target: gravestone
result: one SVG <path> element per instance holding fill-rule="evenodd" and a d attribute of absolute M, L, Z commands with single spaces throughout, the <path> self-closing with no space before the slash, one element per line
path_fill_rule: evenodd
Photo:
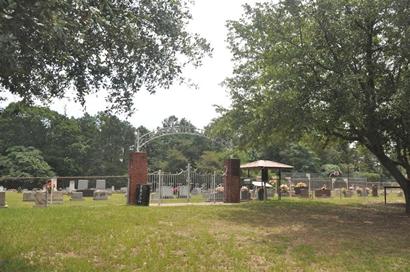
<path fill-rule="evenodd" d="M 121 187 L 120 190 L 121 193 L 125 193 L 126 194 L 128 190 L 128 188 L 126 187 Z"/>
<path fill-rule="evenodd" d="M 75 190 L 75 180 L 70 180 L 69 188 L 68 189 L 69 194 L 70 193 Z"/>
<path fill-rule="evenodd" d="M 187 185 L 183 185 L 185 186 L 180 186 L 179 189 L 179 196 L 177 197 L 182 198 L 188 198 L 189 196 L 189 186 Z"/>
<path fill-rule="evenodd" d="M 106 191 L 103 191 L 97 190 L 95 191 L 94 192 L 93 199 L 96 200 L 106 200 L 108 199 L 108 195 Z"/>
<path fill-rule="evenodd" d="M 99 190 L 106 190 L 106 180 L 96 180 L 96 189 Z"/>
<path fill-rule="evenodd" d="M 87 190 L 88 188 L 88 182 L 90 181 L 86 180 L 79 180 L 78 183 L 78 190 Z"/>
<path fill-rule="evenodd" d="M 23 191 L 23 201 L 31 202 L 35 201 L 35 192 L 31 191 Z"/>
<path fill-rule="evenodd" d="M 162 199 L 165 199 L 174 198 L 173 189 L 173 187 L 171 186 L 161 186 L 160 189 L 161 192 L 160 193 Z"/>
<path fill-rule="evenodd" d="M 35 206 L 33 207 L 47 207 L 47 199 L 46 197 L 47 193 L 45 192 L 37 191 L 35 194 L 34 199 L 35 197 Z"/>
<path fill-rule="evenodd" d="M 8 207 L 6 203 L 6 192 L 3 190 L 1 190 L 0 193 L 0 208 L 6 208 Z"/>
<path fill-rule="evenodd" d="M 69 200 L 74 201 L 81 201 L 85 200 L 83 198 L 83 193 L 81 192 L 73 192 L 71 195 L 71 199 Z"/>
<path fill-rule="evenodd" d="M 63 202 L 63 192 L 61 191 L 53 191 L 55 192 L 51 192 L 53 193 L 48 195 L 48 199 L 49 203 L 58 204 L 62 204 Z"/>

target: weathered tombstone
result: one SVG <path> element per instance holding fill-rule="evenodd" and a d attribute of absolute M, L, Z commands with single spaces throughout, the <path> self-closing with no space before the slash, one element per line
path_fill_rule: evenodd
<path fill-rule="evenodd" d="M 90 181 L 86 180 L 79 180 L 78 183 L 78 190 L 87 190 L 88 188 L 88 182 Z"/>
<path fill-rule="evenodd" d="M 187 185 L 183 186 L 180 186 L 179 188 L 178 197 L 181 198 L 188 198 L 189 194 L 189 186 Z"/>
<path fill-rule="evenodd" d="M 23 201 L 31 202 L 35 201 L 35 192 L 31 191 L 23 191 L 22 196 L 23 194 Z"/>
<path fill-rule="evenodd" d="M 165 199 L 174 198 L 173 189 L 173 187 L 171 186 L 161 186 L 160 189 L 160 195 L 162 199 Z"/>
<path fill-rule="evenodd" d="M 49 203 L 58 204 L 62 204 L 63 202 L 63 195 L 64 195 L 62 191 L 53 191 L 55 192 L 51 192 L 53 193 L 48 195 L 48 199 Z"/>
<path fill-rule="evenodd" d="M 33 207 L 47 207 L 47 193 L 45 192 L 37 191 L 35 194 L 35 206 Z"/>
<path fill-rule="evenodd" d="M 123 193 L 127 194 L 128 188 L 126 187 L 121 187 L 120 190 L 121 193 Z"/>
<path fill-rule="evenodd" d="M 69 194 L 70 193 L 75 190 L 75 181 L 74 180 L 70 180 L 69 188 L 68 189 Z"/>
<path fill-rule="evenodd" d="M 72 192 L 71 197 L 71 199 L 69 200 L 74 201 L 81 201 L 85 200 L 83 198 L 83 193 L 81 192 Z"/>
<path fill-rule="evenodd" d="M 115 192 L 115 188 L 114 184 L 111 188 L 111 191 L 114 192 Z"/>
<path fill-rule="evenodd" d="M 6 192 L 3 190 L 1 190 L 0 193 L 0 208 L 6 208 L 8 207 L 6 203 Z"/>
<path fill-rule="evenodd" d="M 99 190 L 106 190 L 106 181 L 104 180 L 96 180 L 96 189 Z"/>
<path fill-rule="evenodd" d="M 96 200 L 106 200 L 108 199 L 108 195 L 106 191 L 103 191 L 98 190 L 94 191 L 94 194 L 93 199 Z"/>

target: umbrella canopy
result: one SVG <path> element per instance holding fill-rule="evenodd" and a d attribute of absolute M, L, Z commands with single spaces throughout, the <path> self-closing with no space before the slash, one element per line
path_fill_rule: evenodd
<path fill-rule="evenodd" d="M 264 186 L 268 188 L 274 187 L 273 186 L 267 183 L 265 184 L 262 182 L 253 181 L 252 184 L 253 185 L 257 187 L 262 187 Z"/>
<path fill-rule="evenodd" d="M 259 169 L 263 168 L 274 169 L 292 169 L 295 167 L 277 162 L 266 160 L 259 160 L 257 161 L 251 162 L 244 164 L 239 167 L 242 169 Z"/>

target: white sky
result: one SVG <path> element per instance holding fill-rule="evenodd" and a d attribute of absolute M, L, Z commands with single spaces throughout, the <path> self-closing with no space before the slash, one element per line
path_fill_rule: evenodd
<path fill-rule="evenodd" d="M 260 1 L 252 0 L 195 0 L 192 10 L 193 20 L 190 26 L 191 31 L 198 33 L 209 41 L 213 49 L 213 56 L 204 60 L 204 64 L 195 70 L 191 69 L 184 72 L 184 76 L 193 80 L 198 87 L 197 89 L 176 85 L 167 90 L 160 90 L 155 94 L 150 94 L 144 91 L 138 92 L 134 98 L 136 112 L 128 120 L 136 127 L 143 125 L 149 129 L 153 129 L 161 125 L 162 120 L 171 115 L 190 120 L 196 127 L 201 128 L 208 124 L 211 120 L 218 116 L 213 105 L 219 105 L 227 107 L 231 104 L 226 90 L 219 84 L 232 73 L 231 55 L 226 43 L 227 29 L 225 25 L 227 20 L 239 18 L 243 11 L 242 6 L 245 3 L 253 4 Z M 85 110 L 78 104 L 67 99 L 51 103 L 50 108 L 61 113 L 65 112 L 70 116 L 81 117 Z M 95 95 L 87 97 L 86 110 L 89 114 L 94 114 L 105 109 L 106 105 L 102 92 L 99 96 Z"/>

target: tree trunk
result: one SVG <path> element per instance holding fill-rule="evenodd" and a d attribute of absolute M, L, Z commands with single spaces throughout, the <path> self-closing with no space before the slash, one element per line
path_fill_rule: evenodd
<path fill-rule="evenodd" d="M 401 172 L 397 166 L 384 152 L 381 147 L 376 147 L 367 145 L 368 149 L 378 158 L 380 162 L 389 172 L 399 184 L 400 186 L 403 190 L 405 197 L 405 210 L 408 215 L 410 215 L 410 180 Z"/>
<path fill-rule="evenodd" d="M 410 215 L 410 186 L 408 185 L 403 187 L 402 188 L 404 193 L 405 199 L 405 209 L 407 214 Z"/>

